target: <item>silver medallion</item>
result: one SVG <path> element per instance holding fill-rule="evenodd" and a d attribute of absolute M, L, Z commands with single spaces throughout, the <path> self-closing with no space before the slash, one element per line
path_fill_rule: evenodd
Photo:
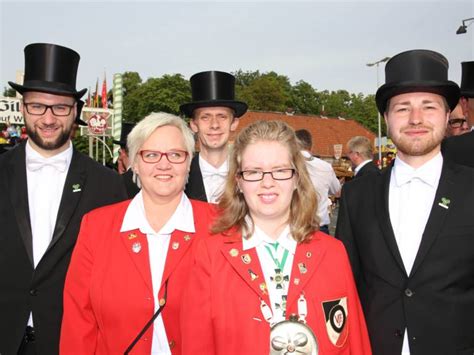
<path fill-rule="evenodd" d="M 270 339 L 270 355 L 296 354 L 301 355 L 318 355 L 319 351 L 318 344 L 315 336 L 311 329 L 306 325 L 294 319 L 293 319 L 280 322 L 276 324 L 271 328 Z"/>

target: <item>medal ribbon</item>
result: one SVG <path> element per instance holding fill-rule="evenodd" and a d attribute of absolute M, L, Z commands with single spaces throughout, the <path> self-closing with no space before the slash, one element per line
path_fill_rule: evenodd
<path fill-rule="evenodd" d="M 286 263 L 289 252 L 285 247 L 284 250 L 281 261 L 277 258 L 274 255 L 271 249 L 268 245 L 265 245 L 265 248 L 274 262 L 278 269 L 282 272 L 284 271 L 284 267 Z M 274 249 L 276 255 L 278 248 L 279 244 L 280 243 L 277 242 L 273 243 L 267 243 L 270 244 Z"/>

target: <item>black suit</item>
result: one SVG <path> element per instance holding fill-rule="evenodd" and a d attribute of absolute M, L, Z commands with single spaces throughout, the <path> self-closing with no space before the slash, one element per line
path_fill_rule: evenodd
<path fill-rule="evenodd" d="M 128 169 L 125 173 L 121 174 L 121 177 L 124 183 L 129 200 L 130 199 L 132 199 L 140 190 L 136 183 L 133 182 L 133 173 L 132 169 Z"/>
<path fill-rule="evenodd" d="M 458 136 L 449 137 L 443 141 L 442 148 L 443 156 L 447 159 L 451 160 L 459 164 L 465 165 L 469 166 L 474 167 L 474 131 Z"/>
<path fill-rule="evenodd" d="M 377 355 L 400 355 L 404 330 L 407 326 L 411 355 L 431 355 L 472 354 L 474 349 L 474 207 L 474 170 L 445 160 L 434 202 L 411 273 L 407 275 L 390 222 L 388 202 L 391 166 L 378 174 L 374 174 L 355 180 L 343 187 L 337 226 L 336 236 L 344 242 L 351 261 L 367 323 L 373 351 Z M 448 209 L 438 205 L 443 197 L 449 199 Z"/>
<path fill-rule="evenodd" d="M 371 161 L 363 166 L 354 177 L 354 178 L 358 178 L 369 174 L 376 173 L 380 173 L 380 171 L 376 165 Z"/>
<path fill-rule="evenodd" d="M 121 180 L 117 174 L 95 162 L 88 157 L 74 150 L 64 187 L 52 240 L 47 250 L 35 269 L 33 265 L 32 236 L 29 213 L 25 156 L 25 144 L 21 144 L 14 149 L 0 156 L 0 195 L 2 199 L 0 205 L 0 351 L 2 355 L 16 354 L 22 340 L 30 313 L 32 311 L 36 337 L 36 353 L 40 355 L 58 354 L 59 348 L 60 325 L 62 316 L 63 286 L 72 251 L 77 237 L 82 217 L 85 213 L 97 207 L 126 199 L 125 191 Z"/>
<path fill-rule="evenodd" d="M 199 152 L 193 158 L 191 164 L 189 178 L 185 188 L 185 192 L 188 198 L 202 201 L 207 202 L 207 198 L 203 181 L 203 179 L 199 164 Z"/>

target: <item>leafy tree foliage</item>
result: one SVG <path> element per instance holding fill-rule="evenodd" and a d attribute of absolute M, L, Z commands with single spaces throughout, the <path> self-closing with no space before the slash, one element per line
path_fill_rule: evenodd
<path fill-rule="evenodd" d="M 166 112 L 175 114 L 179 114 L 179 106 L 182 104 L 191 100 L 191 96 L 189 82 L 183 78 L 182 74 L 176 74 L 172 75 L 164 75 L 159 78 L 151 78 L 143 83 L 137 80 L 129 82 L 130 86 L 126 90 L 124 94 L 124 109 L 123 113 L 124 121 L 131 122 L 136 122 L 152 112 Z"/>
<path fill-rule="evenodd" d="M 4 87 L 3 96 L 6 97 L 15 97 L 16 95 L 16 91 L 12 88 L 8 87 Z"/>

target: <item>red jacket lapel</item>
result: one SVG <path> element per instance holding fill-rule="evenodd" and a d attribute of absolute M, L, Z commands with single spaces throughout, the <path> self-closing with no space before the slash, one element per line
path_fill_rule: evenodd
<path fill-rule="evenodd" d="M 322 260 L 326 249 L 322 249 L 322 243 L 318 243 L 318 232 L 313 235 L 314 240 L 309 243 L 298 243 L 295 254 L 292 269 L 287 301 L 287 309 L 298 299 L 305 286 L 311 278 Z M 315 243 L 319 246 L 317 248 L 313 247 Z"/>
<path fill-rule="evenodd" d="M 168 249 L 165 266 L 163 274 L 162 279 L 160 290 L 160 295 L 163 291 L 163 286 L 173 272 L 177 267 L 190 248 L 192 244 L 195 237 L 194 233 L 182 232 L 184 231 L 176 230 L 171 234 L 171 237 Z"/>
<path fill-rule="evenodd" d="M 268 304 L 270 304 L 268 291 L 263 272 L 261 268 L 259 259 L 255 248 L 243 251 L 243 245 L 240 233 L 237 233 L 228 237 L 224 237 L 224 244 L 221 249 L 224 256 L 233 268 L 255 293 Z"/>
<path fill-rule="evenodd" d="M 148 246 L 147 237 L 137 229 L 131 231 L 121 232 L 121 238 L 123 242 L 128 254 L 139 272 L 150 291 L 153 292 L 151 272 L 150 268 Z"/>

